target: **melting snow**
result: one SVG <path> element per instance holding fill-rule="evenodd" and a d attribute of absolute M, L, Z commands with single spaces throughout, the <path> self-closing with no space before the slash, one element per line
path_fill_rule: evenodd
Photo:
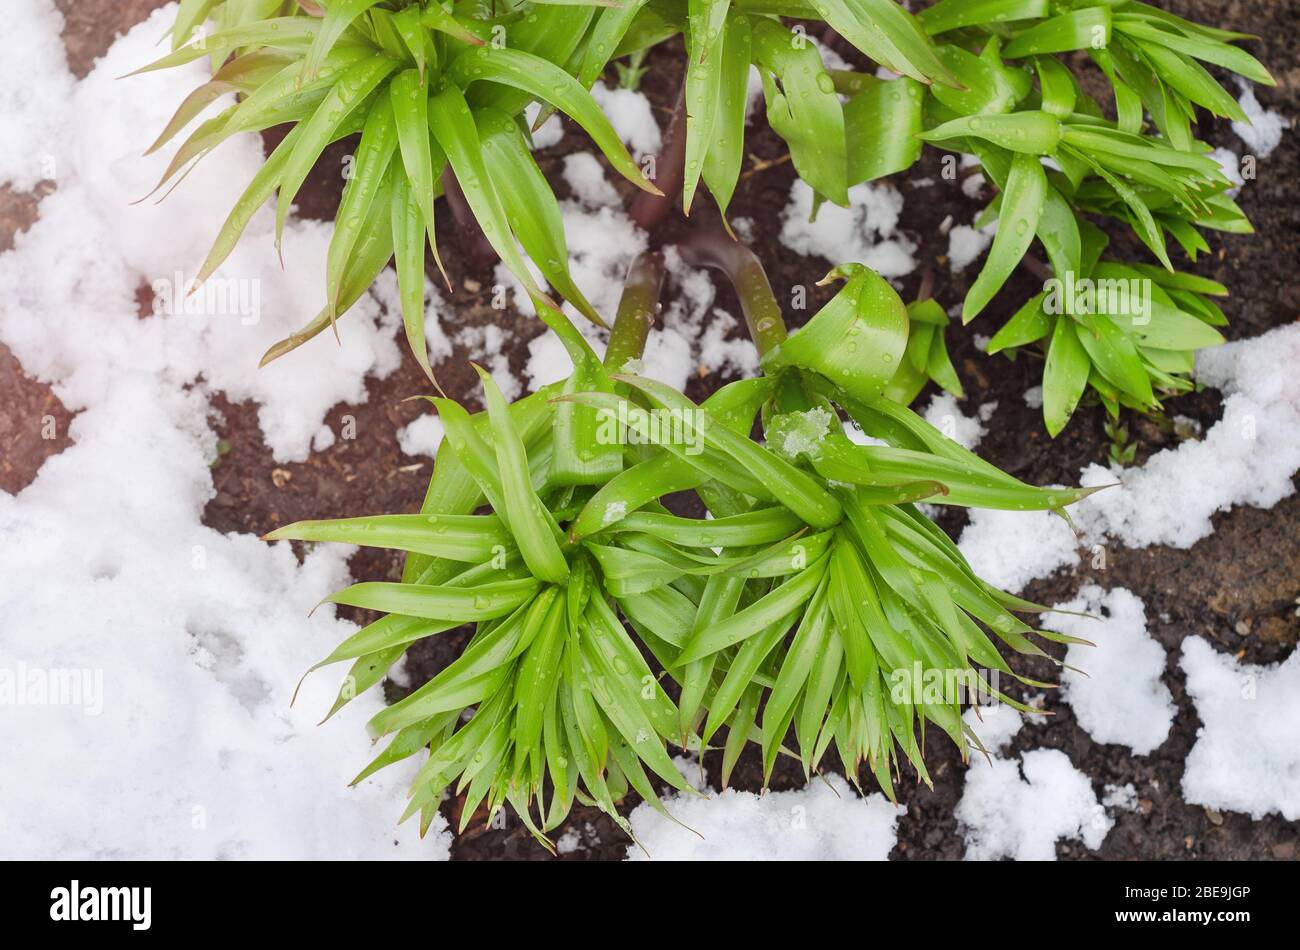
<path fill-rule="evenodd" d="M 861 798 L 838 774 L 814 779 L 803 789 L 758 794 L 730 789 L 704 797 L 682 794 L 665 799 L 665 807 L 682 825 L 669 820 L 643 802 L 629 815 L 634 834 L 645 848 L 629 845 L 628 860 L 663 860 L 886 860 L 896 841 L 896 823 L 905 810 L 876 793 Z"/>
<path fill-rule="evenodd" d="M 1131 592 L 1120 587 L 1107 592 L 1095 585 L 1087 585 L 1069 602 L 1055 605 L 1055 610 L 1089 613 L 1091 618 L 1056 612 L 1045 614 L 1040 622 L 1044 628 L 1091 641 L 1096 647 L 1072 644 L 1068 648 L 1062 678 L 1063 697 L 1071 706 L 1080 725 L 1096 742 L 1124 744 L 1137 755 L 1146 755 L 1162 744 L 1168 735 L 1176 712 L 1169 689 L 1160 680 L 1166 665 L 1166 652 L 1147 632 L 1143 602 Z"/>
<path fill-rule="evenodd" d="M 278 460 L 305 459 L 331 405 L 365 399 L 364 377 L 397 367 L 396 321 L 369 295 L 339 324 L 343 347 L 324 336 L 260 373 L 255 367 L 263 348 L 310 318 L 323 301 L 323 265 L 328 225 L 293 221 L 286 230 L 284 272 L 271 249 L 272 216 L 264 210 L 218 276 L 261 307 L 233 313 L 196 309 L 139 319 L 136 294 L 145 285 L 164 298 L 175 273 L 192 274 L 229 207 L 263 159 L 256 136 L 229 142 L 162 204 L 128 204 L 151 187 L 167 157 L 139 157 L 186 89 L 203 81 L 202 66 L 119 81 L 114 78 L 154 58 L 175 7 L 159 11 L 116 42 L 86 80 L 74 85 L 58 52 L 60 19 L 50 3 L 24 0 L 10 18 L 25 37 L 5 60 L 24 80 L 2 85 L 33 97 L 31 113 L 5 126 L 29 136 L 14 153 L 24 162 L 43 148 L 55 149 L 57 191 L 41 201 L 40 219 L 0 260 L 0 339 L 75 412 L 69 449 L 47 461 L 32 484 L 15 497 L 0 492 L 0 670 L 18 694 L 0 719 L 0 746 L 22 767 L 22 781 L 6 780 L 0 802 L 5 854 L 12 857 L 303 858 L 446 857 L 449 841 L 440 819 L 431 840 L 419 842 L 414 825 L 395 826 L 404 798 L 403 768 L 384 772 L 352 791 L 344 785 L 372 752 L 359 723 L 383 703 L 376 693 L 359 699 L 325 728 L 314 725 L 333 700 L 336 677 L 310 677 L 293 709 L 287 704 L 297 676 L 355 628 L 315 601 L 348 581 L 347 548 L 316 549 L 299 565 L 288 545 L 269 546 L 250 535 L 222 534 L 200 524 L 214 490 L 209 466 L 217 456 L 208 395 L 215 391 L 258 402 L 262 432 Z M 35 704 L 51 683 L 78 683 L 98 697 L 56 706 Z M 33 176 L 3 168 L 21 187 Z M 11 101 L 0 98 L 7 121 L 14 118 Z"/>

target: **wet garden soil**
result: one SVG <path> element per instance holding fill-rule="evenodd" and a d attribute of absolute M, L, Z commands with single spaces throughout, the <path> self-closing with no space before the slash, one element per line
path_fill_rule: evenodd
<path fill-rule="evenodd" d="M 1087 859 L 1296 858 L 1300 823 L 1211 811 L 1185 802 L 1179 793 L 1184 761 L 1200 726 L 1178 665 L 1182 640 L 1196 634 L 1250 663 L 1275 663 L 1294 650 L 1300 630 L 1294 607 L 1300 592 L 1300 494 L 1266 511 L 1241 507 L 1214 517 L 1215 533 L 1187 550 L 1109 548 L 1102 570 L 1088 556 L 1078 571 L 1034 582 L 1023 595 L 1046 604 L 1069 599 L 1084 582 L 1129 588 L 1143 600 L 1151 633 L 1168 652 L 1166 677 L 1178 710 L 1169 738 L 1148 757 L 1090 740 L 1067 706 L 1049 692 L 1044 707 L 1053 715 L 1026 725 L 1011 749 L 1061 748 L 1101 791 L 1104 784 L 1135 785 L 1139 810 L 1117 813 L 1115 827 L 1095 853 L 1076 842 L 1057 843 L 1059 857 Z M 222 531 L 263 532 L 296 519 L 418 510 L 431 469 L 430 459 L 403 455 L 395 433 L 422 411 L 404 398 L 428 388 L 412 358 L 404 352 L 404 364 L 384 381 L 370 380 L 365 404 L 335 407 L 326 421 L 336 433 L 349 423 L 356 433 L 301 464 L 277 465 L 261 439 L 255 404 L 215 400 L 224 454 L 212 471 L 216 490 L 204 522 Z M 963 412 L 996 400 L 998 407 L 978 451 L 989 460 L 1030 483 L 1073 483 L 1084 464 L 1105 461 L 1108 444 L 1100 406 L 1084 407 L 1061 436 L 1052 441 L 1022 395 L 1039 381 L 1039 367 L 1025 356 L 1013 363 L 978 351 L 975 334 L 990 335 L 1036 285 L 1023 269 L 974 326 L 949 330 L 949 347 L 967 393 Z M 1239 198 L 1258 231 L 1254 236 L 1208 236 L 1213 251 L 1194 270 L 1230 286 L 1228 338 L 1253 337 L 1300 316 L 1300 202 L 1296 201 L 1300 161 L 1290 133 Z M 813 287 L 828 263 L 794 254 L 776 240 L 793 178 L 781 141 L 767 129 L 759 110 L 747 144 L 749 159 L 731 214 L 753 220 L 754 244 L 780 300 L 790 300 L 794 286 L 808 288 L 808 310 L 786 315 L 792 327 L 816 311 L 832 291 Z M 918 269 L 901 283 L 904 299 L 912 299 L 926 270 L 934 276 L 934 294 L 946 307 L 959 302 L 978 267 L 950 275 L 941 222 L 968 223 L 992 195 L 973 200 L 940 174 L 939 157 L 931 149 L 917 166 L 892 180 L 906 198 L 901 229 L 917 246 Z M 1171 0 L 1161 5 L 1193 19 L 1261 35 L 1254 50 L 1278 79 L 1278 88 L 1256 90 L 1261 103 L 1291 118 L 1300 114 L 1300 7 L 1271 0 Z M 31 482 L 44 459 L 67 446 L 66 435 L 42 439 L 42 425 L 66 434 L 69 415 L 46 386 L 27 378 L 13 356 L 0 345 L 0 489 L 13 493 Z M 904 779 L 898 794 L 908 812 L 899 820 L 896 859 L 959 859 L 964 847 L 953 813 L 964 785 L 964 767 L 952 745 L 932 740 L 926 752 L 934 789 Z M 490 274 L 468 272 L 451 229 L 446 229 L 441 253 L 457 290 L 443 319 L 447 327 L 499 323 L 514 334 L 508 353 L 514 373 L 521 376 L 536 323 L 489 306 Z M 73 70 L 82 76 L 118 33 L 141 19 L 162 1 L 58 2 L 67 19 L 65 37 Z M 517 820 L 507 814 L 503 827 L 486 829 L 477 820 L 452 846 L 457 859 L 548 858 Z M 566 824 L 584 843 L 569 859 L 617 859 L 629 843 L 606 816 L 578 806 Z M 642 88 L 665 127 L 680 82 L 681 46 L 675 41 L 653 52 Z M 442 668 L 464 646 L 464 632 L 429 639 L 413 647 L 408 668 L 415 686 Z M 0 250 L 36 218 L 39 196 L 0 191 Z M 310 179 L 297 202 L 302 215 L 330 218 L 338 201 L 339 176 L 322 171 Z M 435 369 L 449 394 L 479 408 L 467 355 L 459 350 Z M 563 198 L 560 161 L 567 152 L 592 149 L 580 131 L 568 125 L 563 140 L 537 157 Z M 357 579 L 398 579 L 401 561 L 385 552 L 362 551 L 351 562 Z M 1144 419 L 1128 420 L 1140 462 L 1179 438 Z M 1210 427 L 1220 414 L 1218 394 L 1211 390 L 1177 400 L 1169 409 Z M 754 792 L 762 787 L 758 756 L 744 754 L 730 784 Z M 1225 122 L 1204 122 L 1200 133 L 1212 144 L 1243 150 Z M 805 782 L 797 766 L 782 762 L 771 779 L 772 789 L 797 788 Z M 702 370 L 689 383 L 688 394 L 699 400 L 728 379 Z M 655 241 L 669 244 L 689 227 L 679 215 L 667 221 Z M 1145 259 L 1134 239 L 1116 236 L 1116 255 Z M 1040 679 L 1054 678 L 1048 662 L 1019 663 L 1021 672 Z M 739 314 L 732 290 L 719 281 L 717 306 Z M 692 224 L 717 220 L 708 198 L 701 197 Z M 956 537 L 965 515 L 952 510 L 940 522 Z M 704 764 L 716 786 L 720 753 L 708 753 Z M 334 345 L 324 336 L 289 358 L 310 359 L 311 347 Z M 458 800 L 443 806 L 454 826 L 460 817 Z M 843 770 L 832 754 L 827 770 Z M 404 691 L 387 682 L 390 698 Z M 327 155 L 321 169 L 339 167 Z"/>

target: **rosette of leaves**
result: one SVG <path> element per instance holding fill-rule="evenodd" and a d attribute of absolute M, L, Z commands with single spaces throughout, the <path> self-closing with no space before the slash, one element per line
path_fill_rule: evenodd
<path fill-rule="evenodd" d="M 394 738 L 356 780 L 417 753 L 428 756 L 413 784 L 407 817 L 418 812 L 426 829 L 446 788 L 464 795 L 462 828 L 484 803 L 489 818 L 507 802 L 540 840 L 565 818 L 575 799 L 601 808 L 631 834 L 614 805 L 631 788 L 659 807 L 650 774 L 681 790 L 690 790 L 665 750 L 668 740 L 686 747 L 690 728 L 643 657 L 643 647 L 661 664 L 672 657 L 693 620 L 708 576 L 740 569 L 708 546 L 738 537 L 769 545 L 798 531 L 795 518 L 781 509 L 701 525 L 669 515 L 657 501 L 667 492 L 707 487 L 697 470 L 646 443 L 611 436 L 594 410 L 564 398 L 566 394 L 613 395 L 616 385 L 579 334 L 557 314 L 548 315 L 576 365 L 571 377 L 508 406 L 488 374 L 481 373 L 488 410 L 473 417 L 451 400 L 432 399 L 447 431 L 421 513 L 298 523 L 270 533 L 269 540 L 334 541 L 407 551 L 402 583 L 360 583 L 330 597 L 331 602 L 384 611 L 386 615 L 349 638 L 315 668 L 351 660 L 352 666 L 330 715 L 380 680 L 414 642 L 472 622 L 475 634 L 461 656 L 426 684 L 371 719 L 371 732 Z M 621 367 L 640 355 L 653 318 L 662 276 L 662 259 L 650 253 L 633 266 L 606 353 L 606 363 Z M 759 405 L 752 383 L 722 389 L 706 405 L 746 434 Z M 634 617 L 634 638 L 619 617 Z"/>
<path fill-rule="evenodd" d="M 1140 132 L 1146 117 L 1175 149 L 1196 150 L 1190 126 L 1196 121 L 1196 106 L 1237 121 L 1248 121 L 1239 104 L 1201 64 L 1218 66 L 1251 81 L 1272 86 L 1275 82 L 1263 64 L 1234 42 L 1255 39 L 1252 35 L 1197 24 L 1148 4 L 1131 0 L 1100 2 L 1091 0 L 943 0 L 920 12 L 919 20 L 930 36 L 942 36 L 945 43 L 969 50 L 980 48 L 993 36 L 1001 42 L 1003 56 L 1047 71 L 1046 86 L 1064 84 L 1068 67 L 1059 60 L 1056 66 L 1045 65 L 1051 57 L 1085 50 L 1111 87 L 1120 127 L 1129 132 Z"/>
<path fill-rule="evenodd" d="M 992 354 L 1037 345 L 1046 357 L 1043 373 L 1043 418 L 1052 437 L 1062 431 L 1087 388 L 1095 392 L 1112 419 L 1118 419 L 1121 406 L 1148 413 L 1161 409 L 1160 397 L 1192 390 L 1195 351 L 1224 342 L 1216 327 L 1228 321 L 1212 298 L 1227 295 L 1224 285 L 1202 277 L 1142 264 L 1124 264 L 1100 259 L 1107 239 L 1097 228 L 1083 223 L 1082 282 L 1059 281 L 1031 299 L 991 338 L 986 352 Z"/>
<path fill-rule="evenodd" d="M 599 76 L 607 58 L 639 52 L 680 32 L 684 35 L 688 58 L 684 90 L 686 117 L 683 205 L 688 214 L 701 180 L 708 187 L 724 216 L 737 185 L 743 161 L 747 88 L 752 65 L 762 78 L 768 123 L 787 143 L 795 169 L 821 199 L 847 206 L 849 186 L 910 166 L 920 152 L 918 121 L 923 82 L 955 82 L 913 15 L 891 0 L 631 0 L 622 7 L 603 12 L 592 42 L 578 78 L 589 85 Z M 907 78 L 892 84 L 879 84 L 871 77 L 862 77 L 845 104 L 815 42 L 802 30 L 783 26 L 780 16 L 826 22 L 867 57 Z M 914 100 L 915 109 L 893 98 L 898 94 Z"/>
<path fill-rule="evenodd" d="M 230 213 L 196 279 L 201 283 L 223 263 L 255 212 L 276 195 L 276 244 L 293 199 L 327 144 L 360 133 L 326 261 L 325 305 L 314 320 L 266 353 L 265 363 L 314 337 L 353 305 L 390 261 L 395 260 L 405 327 L 412 351 L 432 379 L 424 339 L 425 245 L 436 251 L 434 209 L 444 171 L 452 172 L 488 242 L 538 304 L 554 306 L 525 263 L 520 246 L 553 288 L 593 322 L 601 320 L 569 275 L 566 243 L 557 201 L 531 155 L 521 112 L 535 99 L 559 109 L 584 128 L 619 172 L 647 191 L 656 190 L 632 160 L 593 97 L 565 68 L 577 56 L 598 8 L 589 5 L 529 3 L 507 5 L 321 0 L 312 16 L 293 6 L 288 16 L 277 4 L 258 6 L 261 14 L 177 48 L 144 70 L 163 69 L 211 55 L 222 63 L 213 78 L 188 97 L 153 148 L 162 147 L 223 93 L 236 92 L 240 100 L 199 125 L 184 142 L 163 177 L 164 184 L 235 134 L 292 125 Z M 188 25 L 205 10 L 181 10 Z"/>
<path fill-rule="evenodd" d="M 729 727 L 723 781 L 744 741 L 759 742 L 768 775 L 793 726 L 797 758 L 811 774 L 833 742 L 851 777 L 864 760 L 891 796 L 895 768 L 906 759 L 927 782 L 921 743 L 927 721 L 948 734 L 965 755 L 971 734 L 961 721 L 962 695 L 922 689 L 920 684 L 955 676 L 1024 710 L 998 690 L 982 671 L 1015 676 L 994 643 L 1024 654 L 1044 655 L 1029 635 L 1065 642 L 1059 634 L 1034 630 L 1013 612 L 1044 610 L 981 581 L 949 538 L 915 506 L 917 502 L 1019 510 L 1062 509 L 1091 490 L 1040 489 L 1024 484 L 957 445 L 910 410 L 882 395 L 908 345 L 906 307 L 886 281 L 858 264 L 836 269 L 847 284 L 803 329 L 788 339 L 766 281 L 757 281 L 752 261 L 716 242 L 713 260 L 733 275 L 768 376 L 744 383 L 760 406 L 767 444 L 758 445 L 706 403 L 699 407 L 664 384 L 633 376 L 614 376 L 659 410 L 688 421 L 703 451 L 693 455 L 676 439 L 648 429 L 642 435 L 711 487 L 699 494 L 715 519 L 695 523 L 693 543 L 722 546 L 722 558 L 744 557 L 733 569 L 708 575 L 692 626 L 664 666 L 682 685 L 680 712 L 706 745 L 724 724 Z M 799 532 L 765 548 L 757 537 L 718 530 L 745 512 L 767 519 L 782 509 L 794 518 Z M 618 529 L 605 515 L 617 492 L 617 479 L 596 495 L 575 522 L 576 532 Z M 609 412 L 631 412 L 625 396 L 607 393 L 564 397 Z M 842 431 L 841 410 L 874 442 L 856 445 Z M 618 496 L 616 511 L 636 520 L 636 495 Z M 669 568 L 646 563 L 645 573 Z"/>
<path fill-rule="evenodd" d="M 1228 193 L 1232 185 L 1203 142 L 1170 136 L 1163 127 L 1156 136 L 1144 129 L 1142 109 L 1120 112 L 1118 122 L 1105 120 L 1102 108 L 1083 91 L 1073 73 L 1050 54 L 1078 48 L 1106 55 L 1111 32 L 1068 31 L 1077 16 L 1056 17 L 1003 41 L 997 33 L 974 32 L 979 52 L 942 42 L 938 51 L 966 88 L 932 87 L 926 101 L 923 139 L 954 151 L 975 155 L 999 193 L 988 214 L 997 216 L 999 227 L 986 262 L 963 303 L 963 321 L 975 318 L 997 293 L 1036 238 L 1042 245 L 1057 276 L 1080 275 L 1081 213 L 1103 214 L 1129 225 L 1166 270 L 1173 270 L 1166 243 L 1170 237 L 1192 256 L 1208 247 L 1198 229 L 1248 232 L 1251 226 Z M 1225 109 L 1216 97 L 1202 96 L 1217 109 Z"/>

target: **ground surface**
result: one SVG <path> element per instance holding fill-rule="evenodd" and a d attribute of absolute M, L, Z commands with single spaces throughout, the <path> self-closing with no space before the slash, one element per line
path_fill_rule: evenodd
<path fill-rule="evenodd" d="M 1023 728 L 1012 748 L 1061 748 L 1097 785 L 1133 783 L 1140 797 L 1139 811 L 1122 813 L 1099 852 L 1073 842 L 1057 845 L 1061 858 L 1295 858 L 1300 828 L 1273 816 L 1260 821 L 1188 805 L 1178 795 L 1183 762 L 1200 726 L 1177 665 L 1179 643 L 1195 634 L 1252 663 L 1276 662 L 1295 648 L 1300 626 L 1292 611 L 1300 589 L 1300 495 L 1267 511 L 1239 508 L 1215 518 L 1215 533 L 1189 549 L 1111 550 L 1101 584 L 1127 587 L 1145 601 L 1151 634 L 1169 651 L 1166 677 L 1179 711 L 1169 739 L 1148 757 L 1135 757 L 1122 747 L 1095 744 L 1075 722 L 1069 706 L 1049 699 L 1050 721 Z M 261 533 L 295 519 L 416 510 L 423 495 L 431 461 L 402 455 L 395 432 L 421 412 L 404 398 L 427 388 L 408 354 L 401 369 L 382 382 L 371 380 L 366 404 L 336 407 L 327 421 L 336 430 L 352 415 L 358 435 L 300 463 L 278 466 L 262 441 L 253 404 L 217 403 L 224 416 L 219 432 L 230 448 L 213 471 L 217 491 L 204 520 L 219 530 Z M 977 325 L 949 335 L 955 365 L 968 390 L 964 411 L 997 400 L 997 423 L 979 446 L 982 456 L 1023 479 L 1040 484 L 1075 481 L 1081 465 L 1105 459 L 1101 408 L 1083 409 L 1063 435 L 1053 442 L 1021 395 L 1037 382 L 1038 367 L 984 356 L 974 347 L 974 332 L 991 333 L 1009 313 L 1011 302 L 1032 292 L 1033 278 L 1022 272 Z M 1252 237 L 1210 238 L 1215 251 L 1195 268 L 1231 287 L 1229 339 L 1254 336 L 1300 315 L 1300 284 L 1293 265 L 1300 255 L 1300 157 L 1289 139 L 1260 168 L 1240 199 L 1259 232 Z M 1164 6 L 1195 19 L 1261 34 L 1255 53 L 1271 68 L 1280 85 L 1258 91 L 1261 103 L 1291 117 L 1300 113 L 1300 9 L 1274 0 L 1172 0 Z M 938 226 L 947 215 L 968 222 L 982 205 L 939 177 L 937 159 L 932 154 L 895 182 L 908 199 L 902 228 L 917 245 L 918 270 L 904 280 L 904 297 L 911 300 L 926 269 L 935 276 L 935 296 L 947 306 L 960 300 L 976 268 L 951 276 Z M 41 437 L 42 420 L 55 419 L 57 433 L 67 432 L 67 413 L 46 387 L 25 377 L 15 359 L 0 345 L 0 489 L 15 493 L 31 481 L 43 460 L 67 444 Z M 963 768 L 953 749 L 932 742 L 927 756 L 936 787 L 906 786 L 895 858 L 960 858 L 963 847 L 952 812 L 961 793 Z M 774 241 L 794 176 L 788 164 L 777 164 L 745 176 L 732 205 L 733 214 L 753 219 L 757 248 L 779 297 L 820 277 L 821 262 L 810 262 Z M 62 1 L 70 64 L 82 76 L 117 34 L 162 4 L 158 0 Z M 491 275 L 466 272 L 455 239 L 446 240 L 442 255 L 458 291 L 453 301 L 458 325 L 507 321 L 514 335 L 509 357 L 518 375 L 536 326 L 490 308 L 485 290 L 474 293 L 465 284 L 487 286 Z M 546 858 L 518 823 L 508 819 L 503 830 L 470 830 L 458 837 L 452 855 L 462 859 Z M 643 88 L 665 125 L 679 83 L 679 47 L 671 44 L 652 55 Z M 600 841 L 572 857 L 620 858 L 627 841 L 596 810 L 578 808 L 569 825 L 591 824 Z M 34 219 L 38 196 L 0 191 L 0 250 Z M 462 636 L 447 635 L 417 646 L 411 664 L 417 683 L 443 666 L 464 642 Z M 325 176 L 310 181 L 299 198 L 300 214 L 329 218 L 338 199 L 338 182 Z M 1024 595 L 1047 604 L 1069 599 L 1089 574 L 1086 566 L 1076 574 L 1035 582 Z M 464 352 L 438 366 L 439 379 L 450 394 L 475 404 Z M 379 553 L 362 553 L 351 562 L 357 579 L 397 579 L 401 564 Z M 1181 401 L 1172 409 L 1209 426 L 1218 416 L 1218 395 L 1210 391 Z M 747 149 L 760 160 L 780 159 L 785 149 L 759 118 Z M 1140 461 L 1176 438 L 1141 420 L 1133 425 Z M 588 145 L 571 127 L 561 143 L 538 156 L 556 182 L 560 156 Z M 747 754 L 732 783 L 756 791 L 760 784 L 757 758 Z M 1209 142 L 1244 150 L 1224 123 L 1201 130 Z M 794 768 L 778 768 L 771 785 L 780 790 L 803 782 Z M 690 395 L 699 397 L 727 380 L 707 375 L 691 382 Z M 940 182 L 925 192 L 912 192 L 907 181 L 927 177 Z M 738 313 L 731 291 L 719 286 L 718 306 Z M 669 243 L 683 224 L 671 221 L 660 237 Z M 943 527 L 958 534 L 963 521 L 951 516 Z M 1049 667 L 1024 671 L 1047 679 Z M 447 802 L 448 815 L 459 817 L 456 801 Z M 815 290 L 807 314 L 820 303 Z"/>

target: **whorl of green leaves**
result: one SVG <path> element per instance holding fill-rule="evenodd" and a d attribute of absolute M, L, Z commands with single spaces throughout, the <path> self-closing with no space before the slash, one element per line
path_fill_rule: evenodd
<path fill-rule="evenodd" d="M 1062 430 L 1086 389 L 1091 387 L 1114 417 L 1122 405 L 1146 412 L 1160 409 L 1160 396 L 1188 390 L 1196 349 L 1223 342 L 1215 327 L 1227 321 L 1208 297 L 1227 293 L 1218 283 L 1175 272 L 1167 246 L 1170 238 L 1193 260 L 1208 248 L 1201 229 L 1248 233 L 1251 226 L 1229 193 L 1231 185 L 1205 145 L 1190 134 L 1198 105 L 1216 115 L 1243 121 L 1241 108 L 1201 64 L 1218 65 L 1254 82 L 1274 84 L 1266 69 L 1234 43 L 1248 35 L 1199 26 L 1142 3 L 1049 2 L 1045 0 L 943 0 L 918 15 L 942 59 L 964 88 L 931 85 L 919 116 L 922 140 L 976 157 L 999 194 L 980 220 L 1000 223 L 983 268 L 963 302 L 963 322 L 983 311 L 1037 240 L 1051 268 L 1054 283 L 1022 306 L 989 345 L 991 353 L 1040 342 L 1047 356 L 1044 374 L 1044 418 L 1052 436 Z M 1129 225 L 1162 267 L 1099 261 L 1106 239 L 1084 215 L 1102 215 Z M 1112 88 L 1116 121 L 1107 120 L 1102 105 L 1088 95 L 1062 54 L 1085 50 Z M 1140 308 L 1131 307 L 1129 288 L 1147 298 Z M 848 89 L 849 77 L 836 76 L 836 83 Z M 1120 303 L 1107 289 L 1124 290 Z"/>
<path fill-rule="evenodd" d="M 563 336 L 576 368 L 572 377 L 508 407 L 485 373 L 486 412 L 472 418 L 454 401 L 432 400 L 447 429 L 421 513 L 289 525 L 267 537 L 371 545 L 409 552 L 402 583 L 357 583 L 329 600 L 386 612 L 318 664 L 354 663 L 334 709 L 377 682 L 414 641 L 472 622 L 476 631 L 463 654 L 427 683 L 371 719 L 371 731 L 393 741 L 358 778 L 403 758 L 425 755 L 407 810 L 427 827 L 445 789 L 464 795 L 462 824 L 484 803 L 489 815 L 508 802 L 540 840 L 563 820 L 574 801 L 594 802 L 628 830 L 614 806 L 630 788 L 661 809 L 651 777 L 686 790 L 666 747 L 710 748 L 725 724 L 724 782 L 748 742 L 759 745 L 767 775 L 782 752 L 796 756 L 810 775 L 833 743 L 852 777 L 865 760 L 888 794 L 904 761 L 928 781 L 921 753 L 925 723 L 935 724 L 966 752 L 971 735 L 960 719 L 963 696 L 918 690 L 937 673 L 1004 697 L 985 674 L 1014 675 L 994 644 L 1039 656 L 1030 627 L 1012 612 L 1042 609 L 985 584 L 915 502 L 1059 512 L 1088 491 L 1033 488 L 985 463 L 884 394 L 895 362 L 909 352 L 906 309 L 884 279 L 857 265 L 838 270 L 846 285 L 806 326 L 765 353 L 766 377 L 731 383 L 698 406 L 664 383 L 628 373 L 609 374 L 573 332 Z M 711 517 L 695 520 L 669 514 L 661 499 L 680 491 L 695 491 Z M 843 384 L 840 370 L 856 357 L 887 353 L 879 371 Z M 873 442 L 857 445 L 842 433 L 841 411 Z M 613 465 L 569 466 L 559 459 L 592 459 L 613 451 Z M 749 436 L 760 415 L 767 435 L 763 444 Z M 628 427 L 619 439 L 611 438 L 613 419 Z"/>
<path fill-rule="evenodd" d="M 724 215 L 737 185 L 743 160 L 747 86 L 751 65 L 760 71 L 769 125 L 787 142 L 797 172 L 823 198 L 846 205 L 848 187 L 908 167 L 919 155 L 921 144 L 917 139 L 923 83 L 957 81 L 938 56 L 915 17 L 890 0 L 647 0 L 625 24 L 614 56 L 637 52 L 681 31 L 687 48 L 685 92 L 687 131 L 683 203 L 688 214 L 701 179 L 706 184 Z M 860 76 L 845 85 L 825 69 L 820 50 L 802 27 L 792 31 L 781 23 L 781 17 L 826 21 L 863 54 L 905 77 L 891 83 Z M 852 97 L 842 106 L 839 93 Z"/>
<path fill-rule="evenodd" d="M 159 187 L 234 135 L 288 123 L 293 127 L 259 171 L 227 219 L 196 279 L 206 280 L 228 256 L 254 213 L 273 195 L 277 196 L 277 244 L 289 209 L 307 175 L 330 143 L 360 132 L 327 257 L 325 303 L 315 320 L 269 351 L 263 362 L 293 349 L 331 325 L 357 301 L 391 259 L 395 259 L 407 339 L 422 367 L 432 377 L 424 340 L 425 246 L 436 250 L 434 208 L 444 170 L 451 169 L 492 247 L 539 304 L 552 305 L 520 254 L 520 246 L 551 286 L 593 322 L 601 320 L 570 276 L 566 243 L 556 198 L 530 154 L 528 132 L 520 113 L 535 99 L 564 112 L 587 131 L 618 172 L 649 192 L 655 189 L 633 161 L 585 86 L 570 74 L 599 8 L 581 4 L 524 3 L 491 8 L 474 4 L 413 3 L 372 0 L 321 0 L 322 16 L 307 16 L 296 3 L 227 3 L 185 3 L 179 12 L 174 39 L 187 40 L 208 14 L 215 14 L 219 30 L 184 44 L 141 71 L 156 70 L 210 56 L 219 67 L 215 77 L 188 98 L 153 148 L 166 144 L 222 93 L 236 91 L 241 100 L 202 124 L 184 141 Z"/>
<path fill-rule="evenodd" d="M 1094 226 L 1084 225 L 1083 285 L 1054 281 L 1050 288 L 1030 299 L 989 341 L 989 354 L 1037 345 L 1046 357 L 1043 378 L 1043 415 L 1048 432 L 1054 436 L 1063 429 L 1087 388 L 1093 389 L 1113 419 L 1122 406 L 1145 412 L 1161 409 L 1160 396 L 1191 391 L 1195 350 L 1224 342 L 1216 327 L 1228 321 L 1211 297 L 1226 295 L 1228 289 L 1213 280 L 1142 264 L 1122 264 L 1099 259 L 1106 239 Z"/>

